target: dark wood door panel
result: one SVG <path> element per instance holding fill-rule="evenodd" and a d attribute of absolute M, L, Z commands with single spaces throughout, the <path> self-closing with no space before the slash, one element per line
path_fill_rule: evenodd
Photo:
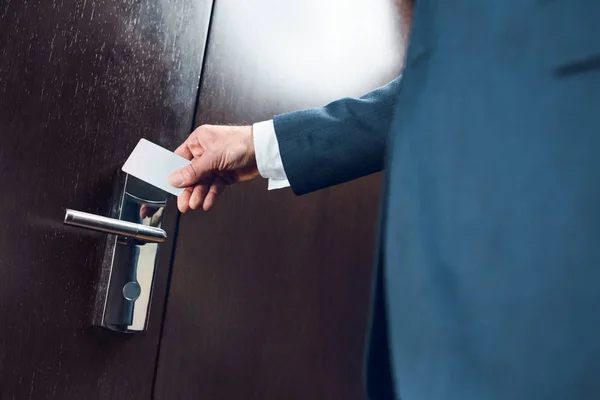
<path fill-rule="evenodd" d="M 104 243 L 104 235 L 67 229 L 62 226 L 63 210 L 68 207 L 103 215 L 107 215 L 114 175 L 140 138 L 145 137 L 166 147 L 172 147 L 187 135 L 192 122 L 211 4 L 202 0 L 63 0 L 47 1 L 3 0 L 0 4 L 0 392 L 0 399 L 53 398 L 59 399 L 110 398 L 141 399 L 150 397 L 162 319 L 172 241 L 162 246 L 148 332 L 129 336 L 106 331 L 89 326 L 95 280 Z M 167 230 L 173 233 L 175 228 L 175 208 L 167 210 Z"/>
<path fill-rule="evenodd" d="M 294 196 L 290 189 L 268 192 L 264 179 L 228 188 L 216 208 L 209 213 L 195 212 L 181 218 L 164 333 L 160 352 L 155 396 L 159 399 L 362 399 L 362 359 L 368 311 L 371 269 L 377 221 L 380 175 L 376 175 L 301 197 Z M 215 3 L 197 113 L 196 124 L 249 123 L 268 119 L 278 113 L 319 105 L 343 96 L 359 95 L 398 76 L 404 49 L 396 9 L 388 0 L 350 2 L 341 7 L 335 0 L 317 0 L 300 2 L 219 0 Z"/>
<path fill-rule="evenodd" d="M 361 399 L 361 369 L 378 201 L 379 175 L 346 185 L 298 198 L 288 191 L 267 193 L 263 182 L 232 188 L 213 212 L 183 219 L 181 223 L 157 379 L 157 398 L 258 399 Z"/>

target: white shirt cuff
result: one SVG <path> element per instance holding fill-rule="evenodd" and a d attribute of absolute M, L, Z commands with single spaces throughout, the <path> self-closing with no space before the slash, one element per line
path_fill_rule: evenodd
<path fill-rule="evenodd" d="M 253 136 L 257 166 L 261 176 L 268 179 L 268 190 L 284 188 L 290 186 L 283 165 L 272 119 L 269 120 L 253 124 Z"/>

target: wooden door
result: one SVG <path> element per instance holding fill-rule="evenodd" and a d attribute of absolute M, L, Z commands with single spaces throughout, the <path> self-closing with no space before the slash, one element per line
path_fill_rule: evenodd
<path fill-rule="evenodd" d="M 361 374 L 380 183 L 379 174 L 302 197 L 295 197 L 289 189 L 268 192 L 264 179 L 229 188 L 213 211 L 187 214 L 181 220 L 160 355 L 155 394 L 157 399 L 236 399 L 255 400 L 362 399 Z M 360 95 L 398 76 L 404 48 L 397 9 L 391 0 L 338 1 L 334 0 L 287 1 L 275 0 L 216 0 L 214 8 L 195 124 L 243 124 L 264 120 L 282 112 L 319 105 L 343 96 Z"/>
<path fill-rule="evenodd" d="M 101 215 L 108 214 L 113 176 L 140 138 L 145 137 L 166 147 L 173 147 L 186 137 L 192 124 L 211 3 L 203 0 L 60 0 L 46 1 L 24 0 L 1 0 L 0 5 L 0 399 L 150 399 L 152 392 L 158 346 L 160 339 L 172 241 L 162 245 L 148 332 L 125 335 L 93 327 L 89 323 L 95 283 L 105 239 L 105 235 L 65 229 L 62 223 L 65 208 L 70 207 Z M 166 230 L 174 234 L 176 208 L 167 209 Z"/>

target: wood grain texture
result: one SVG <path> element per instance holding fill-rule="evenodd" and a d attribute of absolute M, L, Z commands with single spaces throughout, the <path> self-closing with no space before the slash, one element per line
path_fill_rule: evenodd
<path fill-rule="evenodd" d="M 94 328 L 89 323 L 95 281 L 105 236 L 66 228 L 61 224 L 66 207 L 104 215 L 108 212 L 113 177 L 140 138 L 144 137 L 170 148 L 187 135 L 192 122 L 211 3 L 203 0 L 56 0 L 52 1 L 4 0 L 0 4 L 0 240 L 0 399 L 150 399 L 161 326 L 172 242 L 165 244 L 161 252 L 148 332 L 129 336 Z M 166 230 L 174 233 L 176 211 L 172 207 L 167 213 Z"/>
<path fill-rule="evenodd" d="M 380 175 L 376 175 L 301 197 L 294 196 L 290 189 L 268 192 L 264 179 L 229 188 L 212 212 L 186 214 L 181 220 L 156 384 L 156 399 L 242 399 L 249 400 L 362 399 L 362 359 L 368 311 L 372 261 L 377 221 Z M 330 0 L 283 2 L 276 0 L 255 0 L 243 3 L 235 0 L 219 0 L 215 3 L 196 124 L 250 123 L 271 118 L 274 114 L 319 105 L 343 96 L 359 95 L 398 76 L 404 49 L 394 2 L 385 0 L 349 2 Z"/>

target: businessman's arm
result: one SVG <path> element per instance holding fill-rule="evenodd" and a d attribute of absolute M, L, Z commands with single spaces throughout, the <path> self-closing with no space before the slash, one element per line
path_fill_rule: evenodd
<path fill-rule="evenodd" d="M 284 169 L 293 191 L 297 194 L 302 194 L 341 183 L 379 171 L 383 169 L 386 144 L 401 77 L 359 98 L 346 98 L 335 101 L 324 107 L 299 111 L 277 116 L 273 120 L 275 132 Z"/>
<path fill-rule="evenodd" d="M 324 107 L 294 112 L 277 116 L 273 121 L 275 136 L 275 159 L 281 158 L 285 170 L 265 178 L 289 179 L 294 193 L 301 194 L 340 183 L 381 170 L 383 166 L 386 141 L 400 82 L 399 78 L 382 87 L 359 98 L 347 98 L 336 101 Z M 259 175 L 252 127 L 200 126 L 175 152 L 193 161 L 190 165 L 172 174 L 171 183 L 175 186 L 188 188 L 178 200 L 179 209 L 183 212 L 201 207 L 206 210 L 212 206 L 226 184 L 249 180 Z M 264 143 L 257 153 L 265 153 Z"/>

